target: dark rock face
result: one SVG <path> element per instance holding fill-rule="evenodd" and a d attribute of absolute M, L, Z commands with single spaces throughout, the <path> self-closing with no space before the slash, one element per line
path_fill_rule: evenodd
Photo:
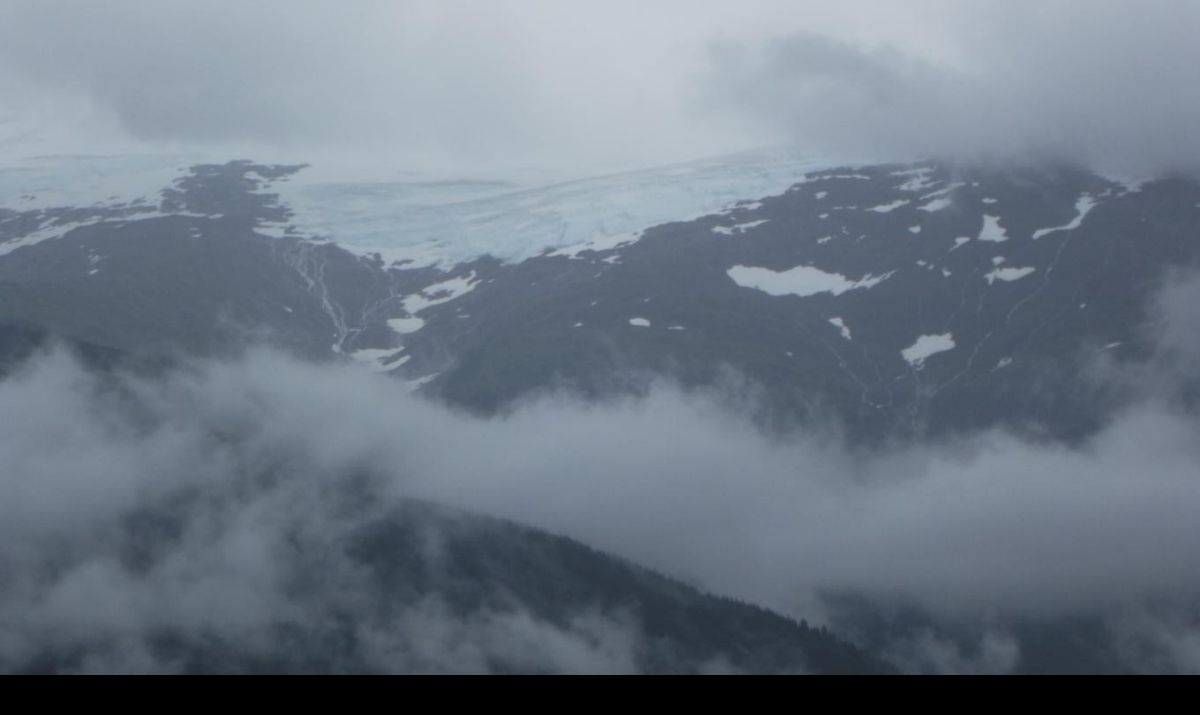
<path fill-rule="evenodd" d="M 257 222 L 280 216 L 270 197 L 255 194 L 245 176 L 251 165 L 236 162 L 220 167 L 199 167 L 162 196 L 161 211 L 152 206 L 128 216 L 124 210 L 95 209 L 85 223 L 66 222 L 62 236 L 13 250 L 0 259 L 0 319 L 20 320 L 46 326 L 58 333 L 132 352 L 210 354 L 258 339 L 311 355 L 323 354 L 331 330 L 302 277 L 288 269 L 283 257 L 294 241 L 274 240 L 254 232 Z"/>
<path fill-rule="evenodd" d="M 780 414 L 823 421 L 842 420 L 851 439 L 917 438 L 1002 425 L 1066 439 L 1080 438 L 1097 428 L 1113 398 L 1088 380 L 1084 368 L 1101 351 L 1125 358 L 1145 357 L 1142 329 L 1151 295 L 1169 267 L 1197 264 L 1200 185 L 1179 179 L 1162 180 L 1133 191 L 1075 169 L 997 173 L 930 165 L 843 170 L 813 175 L 784 194 L 744 205 L 723 215 L 651 228 L 633 245 L 572 258 L 543 256 L 493 272 L 494 278 L 456 301 L 425 311 L 428 326 L 407 339 L 412 371 L 443 370 L 429 389 L 452 401 L 490 410 L 538 388 L 567 383 L 589 393 L 602 392 L 629 375 L 666 372 L 688 384 L 710 384 L 728 367 L 763 385 Z M 435 350 L 455 356 L 445 369 L 430 355 Z M 923 354 L 925 345 L 947 349 Z"/>

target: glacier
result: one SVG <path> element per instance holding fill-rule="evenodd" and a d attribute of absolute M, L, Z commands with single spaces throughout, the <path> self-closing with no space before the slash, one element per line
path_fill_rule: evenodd
<path fill-rule="evenodd" d="M 789 149 L 767 149 L 647 169 L 569 180 L 533 171 L 507 176 L 451 177 L 425 172 L 395 171 L 396 180 L 353 181 L 314 164 L 282 180 L 262 182 L 261 192 L 276 194 L 293 215 L 286 226 L 262 225 L 259 232 L 276 237 L 287 235 L 332 242 L 357 255 L 379 255 L 386 263 L 411 268 L 431 266 L 444 270 L 488 255 L 509 264 L 549 252 L 573 256 L 584 250 L 605 250 L 636 241 L 645 228 L 672 221 L 684 221 L 732 209 L 739 203 L 784 192 L 810 172 L 833 167 L 832 161 L 812 159 Z M 229 158 L 198 154 L 58 155 L 22 156 L 9 146 L 0 155 L 0 209 L 31 211 L 65 207 L 109 208 L 135 206 L 150 213 L 159 207 L 161 192 L 199 163 L 225 163 Z"/>
<path fill-rule="evenodd" d="M 365 255 L 376 253 L 388 264 L 399 262 L 411 267 L 434 266 L 444 269 L 487 255 L 510 264 L 548 252 L 574 256 L 584 249 L 604 250 L 637 240 L 642 230 L 665 222 L 689 220 L 733 208 L 739 202 L 782 193 L 810 172 L 830 167 L 830 162 L 815 160 L 788 150 L 762 150 L 649 169 L 546 184 L 521 186 L 502 181 L 411 181 L 392 184 L 323 182 L 319 171 L 304 170 L 289 181 L 272 187 L 293 211 L 296 228 L 311 235 L 327 237 L 348 250 Z"/>

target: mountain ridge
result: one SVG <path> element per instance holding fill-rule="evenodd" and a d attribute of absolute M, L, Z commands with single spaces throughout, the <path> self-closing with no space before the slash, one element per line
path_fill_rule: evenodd
<path fill-rule="evenodd" d="M 218 353 L 258 340 L 322 360 L 348 355 L 376 371 L 391 372 L 427 393 L 486 414 L 530 392 L 565 386 L 588 394 L 639 389 L 650 375 L 667 375 L 687 385 L 704 385 L 731 371 L 767 388 L 778 419 L 842 420 L 852 439 L 873 441 L 1005 426 L 1075 441 L 1094 431 L 1113 400 L 1078 377 L 1089 357 L 1107 350 L 1126 360 L 1144 359 L 1149 349 L 1135 328 L 1146 321 L 1153 290 L 1169 266 L 1200 264 L 1188 227 L 1200 211 L 1200 186 L 1178 176 L 1127 186 L 1071 166 L 998 171 L 928 163 L 824 169 L 807 174 L 780 195 L 742 199 L 724 212 L 648 227 L 638 233 L 555 248 L 514 263 L 483 256 L 447 269 L 348 253 L 332 237 L 315 241 L 295 226 L 293 213 L 268 187 L 301 171 L 302 165 L 269 167 L 242 161 L 197 167 L 164 193 L 161 207 L 93 209 L 103 218 L 0 256 L 0 317 L 37 322 L 81 339 L 124 349 Z M 69 215 L 0 215 L 0 250 Z M 95 313 L 105 303 L 114 304 L 111 317 Z"/>

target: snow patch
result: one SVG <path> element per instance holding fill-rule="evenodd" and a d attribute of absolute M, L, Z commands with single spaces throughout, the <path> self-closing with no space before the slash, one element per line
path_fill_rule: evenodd
<path fill-rule="evenodd" d="M 1057 227 L 1041 229 L 1033 233 L 1032 238 L 1036 240 L 1048 234 L 1059 231 L 1070 231 L 1079 227 L 1086 216 L 1096 206 L 1096 202 L 1089 194 L 1084 194 L 1077 201 L 1075 207 L 1077 214 L 1073 220 L 1065 225 Z"/>
<path fill-rule="evenodd" d="M 1105 178 L 1121 186 L 1124 194 L 1140 192 L 1146 184 L 1150 183 L 1153 179 L 1148 177 L 1105 175 Z"/>
<path fill-rule="evenodd" d="M 984 215 L 984 224 L 978 237 L 979 241 L 1000 242 L 1005 242 L 1009 238 L 1006 232 L 999 222 L 999 217 L 990 215 Z"/>
<path fill-rule="evenodd" d="M 804 297 L 825 293 L 837 296 L 850 290 L 869 289 L 890 277 L 892 272 L 879 276 L 868 275 L 857 281 L 853 281 L 840 274 L 826 272 L 811 266 L 800 266 L 780 272 L 765 268 L 737 265 L 727 270 L 727 274 L 739 287 L 755 289 L 773 296 L 793 295 Z"/>
<path fill-rule="evenodd" d="M 850 329 L 845 324 L 844 320 L 840 317 L 833 317 L 827 321 L 838 328 L 842 337 L 847 340 L 852 340 L 852 335 Z"/>
<path fill-rule="evenodd" d="M 966 186 L 966 184 L 962 182 L 954 182 L 941 189 L 924 194 L 919 200 L 924 201 L 945 196 L 959 188 Z"/>
<path fill-rule="evenodd" d="M 406 381 L 405 384 L 410 391 L 414 391 L 434 380 L 442 373 L 436 372 L 431 374 L 423 376 L 414 380 Z"/>
<path fill-rule="evenodd" d="M 902 356 L 913 368 L 921 369 L 926 359 L 935 354 L 955 349 L 956 345 L 950 332 L 938 335 L 922 335 L 909 347 L 901 351 Z"/>
<path fill-rule="evenodd" d="M 902 199 L 889 203 L 876 206 L 866 209 L 868 211 L 879 213 L 888 213 L 900 207 L 908 204 L 909 200 Z"/>
<path fill-rule="evenodd" d="M 59 222 L 54 216 L 43 220 L 38 229 L 11 240 L 0 243 L 0 257 L 9 254 L 20 248 L 59 238 L 76 229 L 101 225 L 110 225 L 118 228 L 133 222 L 179 216 L 195 218 L 209 218 L 209 215 L 184 212 L 165 213 L 150 207 L 133 207 L 133 212 L 114 216 L 105 209 L 100 209 L 106 212 L 83 220 L 70 222 Z"/>
<path fill-rule="evenodd" d="M 300 235 L 293 225 L 289 224 L 270 222 L 258 222 L 254 229 L 256 233 L 273 238 L 280 239 L 290 237 L 299 237 Z"/>
<path fill-rule="evenodd" d="M 390 319 L 386 321 L 390 329 L 399 334 L 409 334 L 417 331 L 424 327 L 425 323 L 423 319 L 413 316 L 410 317 Z"/>
<path fill-rule="evenodd" d="M 457 277 L 428 286 L 419 293 L 407 296 L 403 299 L 402 304 L 406 312 L 413 315 L 431 307 L 458 299 L 475 288 L 479 282 L 473 270 L 469 275 Z"/>
<path fill-rule="evenodd" d="M 23 247 L 35 245 L 44 241 L 56 239 L 75 229 L 90 226 L 106 223 L 106 218 L 97 218 L 90 220 L 75 222 L 50 224 L 52 220 L 44 222 L 39 228 L 18 238 L 0 244 L 0 257 L 9 254 Z"/>
<path fill-rule="evenodd" d="M 951 199 L 943 197 L 944 198 L 937 198 L 924 205 L 918 207 L 918 210 L 929 212 L 933 212 L 940 211 L 954 204 Z"/>
<path fill-rule="evenodd" d="M 1018 268 L 1009 267 L 1005 268 L 1000 268 L 989 273 L 984 276 L 990 286 L 997 280 L 1012 282 L 1030 275 L 1036 271 L 1036 268 L 1030 267 L 1024 267 Z"/>
<path fill-rule="evenodd" d="M 398 349 L 364 349 L 348 353 L 349 357 L 374 372 L 384 372 L 402 366 L 411 359 L 411 355 L 405 355 L 397 359 L 392 359 L 405 349 L 403 347 Z"/>
<path fill-rule="evenodd" d="M 890 172 L 889 175 L 899 177 L 912 177 L 899 187 L 900 190 L 910 192 L 920 192 L 941 182 L 930 178 L 934 168 L 928 167 L 918 167 L 900 171 Z"/>
<path fill-rule="evenodd" d="M 716 226 L 711 229 L 713 233 L 725 235 L 732 235 L 744 233 L 746 231 L 752 229 L 769 222 L 769 219 L 764 219 L 735 225 L 731 227 L 720 226 Z"/>
<path fill-rule="evenodd" d="M 939 182 L 929 179 L 926 177 L 917 177 L 897 187 L 902 191 L 917 193 L 934 186 Z"/>

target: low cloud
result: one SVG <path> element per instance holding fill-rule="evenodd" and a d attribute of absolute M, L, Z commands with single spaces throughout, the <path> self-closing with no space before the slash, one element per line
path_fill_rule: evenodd
<path fill-rule="evenodd" d="M 581 612 L 567 622 L 548 623 L 519 607 L 456 612 L 431 597 L 383 615 L 360 566 L 337 547 L 404 499 L 420 499 L 500 517 L 571 537 L 713 591 L 815 621 L 836 621 L 837 600 L 848 595 L 883 608 L 918 611 L 928 627 L 907 627 L 878 648 L 916 669 L 985 672 L 1007 671 L 1021 656 L 1014 629 L 1023 623 L 1092 619 L 1104 627 L 1129 668 L 1195 671 L 1200 589 L 1193 545 L 1200 543 L 1200 418 L 1179 387 L 1194 386 L 1200 350 L 1194 339 L 1197 276 L 1180 274 L 1167 281 L 1146 328 L 1159 342 L 1150 363 L 1107 367 L 1106 380 L 1155 380 L 1095 436 L 1075 448 L 991 431 L 938 444 L 857 453 L 813 434 L 765 435 L 727 399 L 660 386 L 645 396 L 591 404 L 560 393 L 528 402 L 501 419 L 473 418 L 413 396 L 400 383 L 347 366 L 312 365 L 271 352 L 252 352 L 237 361 L 200 363 L 162 377 L 97 377 L 60 350 L 33 360 L 0 383 L 0 579 L 0 664 L 12 668 L 48 644 L 90 644 L 79 669 L 176 669 L 154 645 L 164 632 L 235 635 L 241 654 L 267 653 L 278 640 L 279 623 L 336 624 L 341 613 L 362 615 L 351 667 L 410 670 L 482 670 L 498 660 L 546 670 L 634 670 L 640 634 L 622 614 Z M 530 640 L 542 644 L 538 663 L 516 658 Z"/>
<path fill-rule="evenodd" d="M 162 382 L 133 379 L 110 381 L 88 374 L 65 352 L 52 352 L 0 383 L 0 464 L 0 670 L 60 670 L 79 672 L 277 671 L 488 672 L 498 668 L 539 672 L 635 672 L 641 635 L 635 618 L 585 609 L 554 622 L 525 610 L 519 602 L 498 602 L 464 610 L 444 601 L 436 588 L 414 599 L 386 591 L 347 549 L 368 528 L 386 518 L 393 503 L 382 497 L 403 462 L 367 417 L 350 419 L 340 431 L 319 409 L 343 410 L 365 395 L 361 378 L 262 354 L 246 363 L 209 367 Z M 242 391 L 277 369 L 294 379 L 317 379 L 308 407 L 263 420 L 285 406 L 274 389 Z M 418 525 L 419 539 L 437 539 L 437 521 Z M 437 569 L 437 549 L 420 547 L 421 563 Z"/>

